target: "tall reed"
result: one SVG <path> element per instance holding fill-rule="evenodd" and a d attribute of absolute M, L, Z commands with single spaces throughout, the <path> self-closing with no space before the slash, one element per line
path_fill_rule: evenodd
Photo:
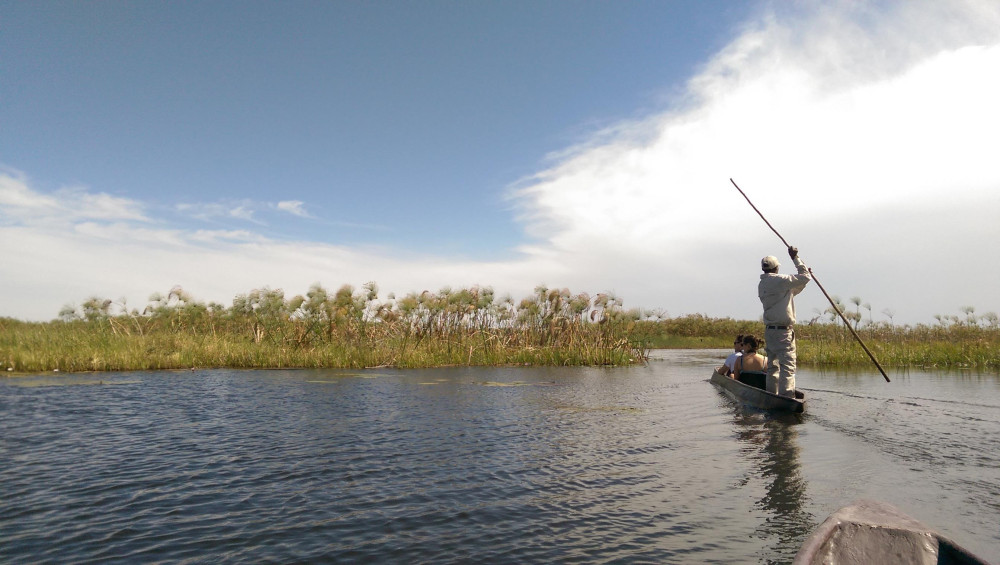
<path fill-rule="evenodd" d="M 357 291 L 347 284 L 333 293 L 316 284 L 304 295 L 286 299 L 281 289 L 257 289 L 235 298 L 231 307 L 199 303 L 178 287 L 165 296 L 154 295 L 143 313 L 97 298 L 88 299 L 80 309 L 65 308 L 59 320 L 38 324 L 0 317 L 0 363 L 18 372 L 171 369 L 194 367 L 420 367 L 450 365 L 544 364 L 549 365 L 626 365 L 645 361 L 646 349 L 631 337 L 638 313 L 625 311 L 619 300 L 601 294 L 595 297 L 539 287 L 532 296 L 516 304 L 508 296 L 497 300 L 491 288 L 444 289 L 380 301 L 376 283 L 368 283 Z"/>

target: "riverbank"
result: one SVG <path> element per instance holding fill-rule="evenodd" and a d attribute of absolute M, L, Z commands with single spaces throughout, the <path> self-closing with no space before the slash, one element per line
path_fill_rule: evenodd
<path fill-rule="evenodd" d="M 377 327 L 369 335 L 327 343 L 305 344 L 285 340 L 255 342 L 242 336 L 221 332 L 210 334 L 152 332 L 141 335 L 111 333 L 108 328 L 84 323 L 66 324 L 60 322 L 37 324 L 0 320 L 0 358 L 6 371 L 19 373 L 210 368 L 359 368 L 383 367 L 412 368 L 461 365 L 484 366 L 529 365 L 629 365 L 645 361 L 645 351 L 627 338 L 628 328 L 623 325 L 571 329 L 572 336 L 567 337 L 514 330 L 484 330 L 430 337 L 385 334 Z"/>
<path fill-rule="evenodd" d="M 450 289 L 379 300 L 377 287 L 371 282 L 358 291 L 346 284 L 333 294 L 316 284 L 307 295 L 286 299 L 281 290 L 259 289 L 235 298 L 231 307 L 196 302 L 177 287 L 165 297 L 154 295 L 143 313 L 95 297 L 77 309 L 65 308 L 59 320 L 32 323 L 0 317 L 0 361 L 7 372 L 98 371 L 205 368 L 336 368 L 539 365 L 630 365 L 646 361 L 645 346 L 631 336 L 640 313 L 623 309 L 619 299 L 603 295 L 572 294 L 566 289 L 537 288 L 535 294 L 517 303 L 507 297 L 496 299 L 489 288 Z"/>
<path fill-rule="evenodd" d="M 969 368 L 1000 370 L 1000 328 L 993 324 L 984 325 L 975 321 L 954 322 L 932 325 L 895 325 L 884 323 L 858 324 L 856 331 L 884 367 L 954 368 Z M 634 332 L 635 337 L 651 348 L 697 348 L 704 347 L 731 348 L 734 335 L 751 333 L 762 337 L 763 330 L 759 321 L 716 319 L 694 315 L 667 320 L 639 323 Z M 799 364 L 818 366 L 867 366 L 872 362 L 848 330 L 840 323 L 821 323 L 815 322 L 795 326 Z"/>
<path fill-rule="evenodd" d="M 16 373 L 212 368 L 335 368 L 544 365 L 621 366 L 645 363 L 649 349 L 729 349 L 736 334 L 762 334 L 761 322 L 691 315 L 673 318 L 653 318 L 634 309 L 626 311 L 620 298 L 607 295 L 572 294 L 569 290 L 537 287 L 534 295 L 515 303 L 510 297 L 496 298 L 490 288 L 447 289 L 380 300 L 374 282 L 357 291 L 347 284 L 331 294 L 317 284 L 305 295 L 286 299 L 282 290 L 258 289 L 234 299 L 231 307 L 194 301 L 178 286 L 165 297 L 156 294 L 142 313 L 105 299 L 91 298 L 78 308 L 65 307 L 58 320 L 34 323 L 0 317 L 0 370 Z M 855 329 L 884 367 L 961 368 L 1000 370 L 1000 330 L 994 316 L 943 317 L 937 325 L 900 326 L 879 322 L 858 322 Z M 863 366 L 872 363 L 842 323 L 814 321 L 796 326 L 799 361 L 802 366 Z"/>
<path fill-rule="evenodd" d="M 648 322 L 623 321 L 600 324 L 568 324 L 557 330 L 521 328 L 471 330 L 440 335 L 394 333 L 387 327 L 372 327 L 363 335 L 333 335 L 331 340 L 312 343 L 263 337 L 259 340 L 218 327 L 212 331 L 149 329 L 143 333 L 115 331 L 110 323 L 93 321 L 32 323 L 0 318 L 0 370 L 17 373 L 213 368 L 363 368 L 380 367 L 417 368 L 441 366 L 576 365 L 627 365 L 645 362 L 648 349 L 729 349 L 734 334 L 755 332 L 757 322 L 718 320 L 704 321 L 703 335 L 685 335 L 691 320 Z M 884 367 L 961 368 L 1000 370 L 1000 335 L 994 330 L 967 327 L 859 329 L 862 338 Z M 798 359 L 803 366 L 866 366 L 872 362 L 845 328 L 831 323 L 797 328 Z"/>

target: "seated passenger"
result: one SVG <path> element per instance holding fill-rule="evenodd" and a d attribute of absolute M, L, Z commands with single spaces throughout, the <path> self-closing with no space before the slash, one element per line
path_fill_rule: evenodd
<path fill-rule="evenodd" d="M 742 342 L 742 354 L 737 360 L 734 367 L 733 378 L 756 386 L 756 379 L 763 383 L 766 381 L 756 376 L 765 374 L 766 361 L 765 357 L 757 353 L 762 344 L 754 335 L 744 335 Z M 755 375 L 752 379 L 746 378 Z"/>
<path fill-rule="evenodd" d="M 736 336 L 734 343 L 734 353 L 729 355 L 722 366 L 716 368 L 716 372 L 722 375 L 732 376 L 736 360 L 736 359 L 742 355 L 743 347 L 742 343 L 744 336 L 741 334 Z"/>

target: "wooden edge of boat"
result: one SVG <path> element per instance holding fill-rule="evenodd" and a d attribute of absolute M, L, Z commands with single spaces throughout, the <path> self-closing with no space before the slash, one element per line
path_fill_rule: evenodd
<path fill-rule="evenodd" d="M 955 564 L 990 565 L 948 538 L 910 517 L 888 503 L 870 500 L 859 500 L 853 504 L 839 509 L 824 521 L 803 544 L 793 561 L 794 565 L 900 563 L 927 564 Z"/>
<path fill-rule="evenodd" d="M 719 386 L 738 400 L 760 409 L 767 410 L 777 410 L 798 413 L 804 412 L 804 394 L 796 389 L 796 398 L 783 397 L 744 383 L 724 375 L 714 369 L 710 381 Z"/>

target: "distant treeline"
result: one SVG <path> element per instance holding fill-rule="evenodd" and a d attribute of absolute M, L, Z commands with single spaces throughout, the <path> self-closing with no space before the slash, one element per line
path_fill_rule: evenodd
<path fill-rule="evenodd" d="M 326 367 L 335 368 L 448 366 L 453 365 L 626 365 L 644 362 L 647 350 L 631 336 L 640 313 L 623 309 L 621 301 L 612 295 L 573 294 L 567 289 L 536 288 L 534 295 L 517 302 L 508 297 L 497 298 L 491 288 L 446 289 L 380 300 L 376 283 L 367 283 L 359 291 L 346 284 L 333 293 L 315 284 L 305 296 L 285 297 L 282 289 L 257 289 L 235 298 L 230 306 L 196 301 L 177 286 L 165 296 L 156 293 L 142 312 L 119 302 L 93 296 L 78 307 L 65 307 L 56 321 L 36 323 L 0 318 L 0 359 L 9 370 L 20 372 L 106 370 L 174 369 L 196 367 Z"/>
<path fill-rule="evenodd" d="M 516 302 L 509 297 L 497 297 L 489 286 L 418 293 L 380 299 L 376 283 L 366 283 L 360 290 L 346 284 L 333 293 L 316 284 L 304 296 L 285 297 L 283 290 L 263 288 L 235 297 L 231 306 L 197 301 L 177 286 L 165 295 L 154 294 L 142 312 L 119 302 L 93 296 L 78 307 L 66 306 L 52 322 L 27 322 L 0 317 L 0 361 L 9 372 L 168 369 L 223 367 L 246 368 L 311 367 L 344 368 L 473 365 L 627 365 L 645 362 L 649 348 L 730 348 L 735 335 L 751 333 L 762 337 L 761 322 L 708 317 L 698 314 L 676 317 L 624 308 L 622 300 L 612 294 L 591 295 L 537 286 L 533 295 Z M 977 316 L 971 306 L 963 309 L 964 316 L 936 316 L 937 325 L 900 326 L 860 316 L 861 300 L 854 298 L 857 309 L 853 313 L 839 305 L 883 366 L 1000 369 L 1000 325 L 995 314 Z M 832 310 L 796 326 L 800 364 L 865 366 L 871 362 Z"/>

